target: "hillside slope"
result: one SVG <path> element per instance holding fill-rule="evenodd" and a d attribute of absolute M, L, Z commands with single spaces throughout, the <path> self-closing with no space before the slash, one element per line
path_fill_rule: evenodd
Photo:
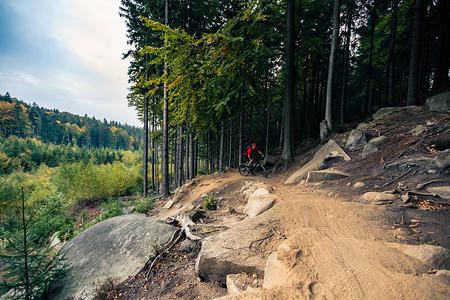
<path fill-rule="evenodd" d="M 396 298 L 445 299 L 450 292 L 449 270 L 450 266 L 449 237 L 450 233 L 448 193 L 449 185 L 449 113 L 431 113 L 420 106 L 387 114 L 358 127 L 365 137 L 365 142 L 351 150 L 345 149 L 351 160 L 347 161 L 332 156 L 324 160 L 323 169 L 337 171 L 346 175 L 336 179 L 310 176 L 308 180 L 295 185 L 284 185 L 285 181 L 312 157 L 313 153 L 299 148 L 296 165 L 281 173 L 269 173 L 269 178 L 254 176 L 244 178 L 236 171 L 199 177 L 177 190 L 168 203 L 161 201 L 154 213 L 156 217 L 162 219 L 182 213 L 202 213 L 192 231 L 203 238 L 202 242 L 195 240 L 193 250 L 187 254 L 178 245 L 164 260 L 159 261 L 152 275 L 118 285 L 117 293 L 121 298 L 160 299 L 210 299 L 223 296 L 227 299 L 304 299 L 308 298 L 355 299 L 385 299 Z M 253 218 L 248 216 L 248 204 L 261 189 L 265 189 L 276 201 L 273 207 Z M 204 211 L 198 208 L 206 197 L 213 195 L 218 199 L 217 211 Z M 338 145 L 344 146 L 351 132 L 333 136 Z M 197 275 L 206 280 L 209 274 L 218 282 L 198 281 Z M 202 266 L 202 261 L 208 261 L 209 266 Z M 236 275 L 228 276 L 231 268 Z M 245 270 L 254 270 L 253 274 Z"/>

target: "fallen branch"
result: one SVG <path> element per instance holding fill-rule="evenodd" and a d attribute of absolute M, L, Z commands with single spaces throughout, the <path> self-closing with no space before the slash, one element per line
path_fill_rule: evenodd
<path fill-rule="evenodd" d="M 380 187 L 385 187 L 402 178 L 411 172 L 413 170 L 412 168 L 410 169 L 409 170 L 398 177 L 392 180 L 387 183 L 384 184 Z"/>
<path fill-rule="evenodd" d="M 418 184 L 416 188 L 418 190 L 423 189 L 424 187 L 433 183 L 440 182 L 444 182 L 446 181 L 439 179 L 435 179 L 437 180 L 433 180 L 420 184 Z"/>
<path fill-rule="evenodd" d="M 415 195 L 424 196 L 436 197 L 441 198 L 440 195 L 433 193 L 425 193 L 414 191 L 409 191 L 409 194 Z"/>
<path fill-rule="evenodd" d="M 258 246 L 261 245 L 264 240 L 269 239 L 275 234 L 272 233 L 267 234 L 265 237 L 264 237 L 260 239 L 255 240 L 250 243 L 249 248 L 251 248 L 253 244 L 253 243 L 260 242 L 258 245 Z"/>

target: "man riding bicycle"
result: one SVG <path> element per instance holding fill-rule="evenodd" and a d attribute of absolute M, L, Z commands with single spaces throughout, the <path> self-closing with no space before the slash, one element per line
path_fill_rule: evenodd
<path fill-rule="evenodd" d="M 256 143 L 253 143 L 252 146 L 247 149 L 245 153 L 245 156 L 248 161 L 247 164 L 247 166 L 251 166 L 253 164 L 254 160 L 252 157 L 252 154 L 256 152 L 257 152 L 263 157 L 265 156 L 255 147 L 257 146 Z"/>

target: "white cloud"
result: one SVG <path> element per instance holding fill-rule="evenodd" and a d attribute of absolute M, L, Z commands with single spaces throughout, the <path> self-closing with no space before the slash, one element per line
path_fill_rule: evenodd
<path fill-rule="evenodd" d="M 21 32 L 33 42 L 45 47 L 54 47 L 61 57 L 49 58 L 46 62 L 36 58 L 36 66 L 26 65 L 22 60 L 22 64 L 16 63 L 9 66 L 9 70 L 3 70 L 0 78 L 7 77 L 8 87 L 5 83 L 0 83 L 0 88 L 10 91 L 12 96 L 22 97 L 27 102 L 36 101 L 39 105 L 55 108 L 49 105 L 56 105 L 58 109 L 84 115 L 86 113 L 91 116 L 139 125 L 134 109 L 127 106 L 128 80 L 127 72 L 128 62 L 121 59 L 123 53 L 127 51 L 126 27 L 123 19 L 118 16 L 120 0 L 1 0 L 6 2 L 20 17 Z M 50 40 L 50 44 L 41 45 Z M 1 67 L 6 67 L 4 61 Z"/>

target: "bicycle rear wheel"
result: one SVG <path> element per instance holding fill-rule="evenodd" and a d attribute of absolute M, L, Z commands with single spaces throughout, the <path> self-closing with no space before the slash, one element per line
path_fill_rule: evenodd
<path fill-rule="evenodd" d="M 267 178 L 267 173 L 265 168 L 263 167 L 265 166 L 260 165 L 260 167 L 261 175 L 265 178 Z"/>
<path fill-rule="evenodd" d="M 248 176 L 250 173 L 250 171 L 246 164 L 241 164 L 239 167 L 239 173 L 243 176 Z"/>

